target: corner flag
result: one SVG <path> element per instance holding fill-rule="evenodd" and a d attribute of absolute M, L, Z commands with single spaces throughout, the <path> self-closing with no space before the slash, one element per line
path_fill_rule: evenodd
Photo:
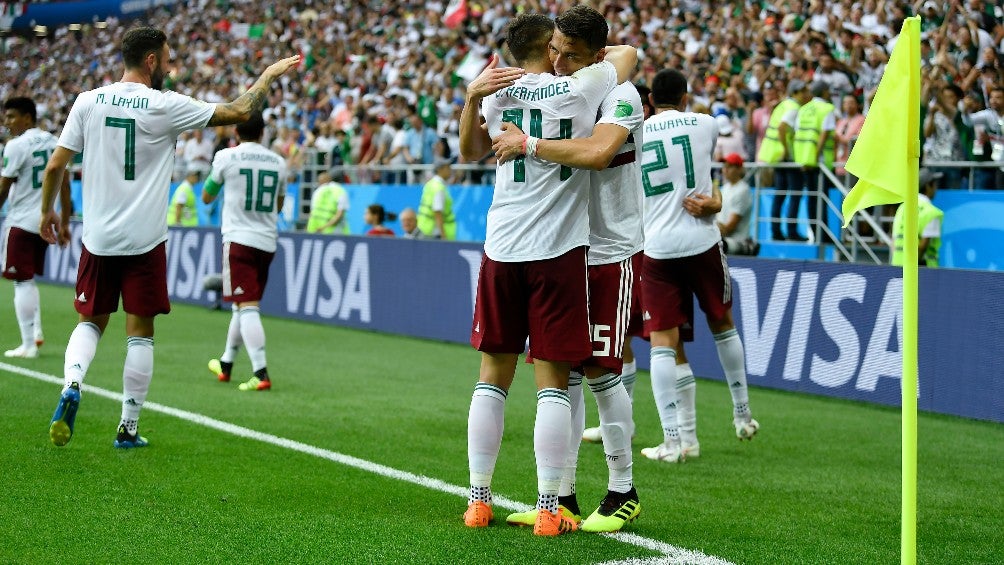
<path fill-rule="evenodd" d="M 880 204 L 904 202 L 906 194 L 919 190 L 916 183 L 920 152 L 919 110 L 920 106 L 920 17 L 912 17 L 905 20 L 900 35 L 883 75 L 861 131 L 844 168 L 860 179 L 843 201 L 842 210 L 846 227 L 854 213 L 862 209 Z"/>
<path fill-rule="evenodd" d="M 881 80 L 870 110 L 845 168 L 860 179 L 846 197 L 842 206 L 845 228 L 854 212 L 879 204 L 903 202 L 904 211 L 903 316 L 902 368 L 901 389 L 902 457 L 901 564 L 916 565 L 917 477 L 918 310 L 918 184 L 920 145 L 919 111 L 920 69 L 920 17 L 913 17 L 905 19 L 900 35 Z"/>

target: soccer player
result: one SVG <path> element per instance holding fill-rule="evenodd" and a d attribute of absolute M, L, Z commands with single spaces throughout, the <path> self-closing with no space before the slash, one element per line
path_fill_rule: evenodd
<path fill-rule="evenodd" d="M 4 124 L 14 136 L 3 149 L 3 162 L 0 174 L 0 207 L 9 200 L 9 208 L 3 235 L 3 277 L 14 282 L 14 307 L 21 335 L 21 345 L 4 353 L 7 358 L 36 358 L 44 339 L 41 321 L 39 293 L 33 276 L 44 274 L 45 256 L 48 243 L 40 237 L 37 220 L 41 202 L 41 174 L 48 158 L 56 146 L 56 137 L 36 127 L 36 105 L 29 97 L 13 97 L 3 104 Z M 61 214 L 59 224 L 59 243 L 64 246 L 69 240 L 70 189 L 68 175 L 61 184 L 60 191 Z"/>
<path fill-rule="evenodd" d="M 644 457 L 667 462 L 678 462 L 684 459 L 677 413 L 676 349 L 680 338 L 680 325 L 687 321 L 682 301 L 690 288 L 707 318 L 733 399 L 733 420 L 738 438 L 747 440 L 757 433 L 759 425 L 750 414 L 742 343 L 733 322 L 731 308 L 731 284 L 720 233 L 712 217 L 696 217 L 683 207 L 682 199 L 695 194 L 712 195 L 711 160 L 717 136 L 717 125 L 711 116 L 684 111 L 687 105 L 687 80 L 678 70 L 664 69 L 654 77 L 651 96 L 657 114 L 645 121 L 642 155 L 643 210 L 645 245 L 642 266 L 642 295 L 646 330 L 651 338 L 651 373 L 653 390 L 664 433 L 664 441 L 658 446 L 641 450 Z"/>
<path fill-rule="evenodd" d="M 50 425 L 50 438 L 55 445 L 64 445 L 71 439 L 80 397 L 80 389 L 100 338 L 121 297 L 126 316 L 127 350 L 124 363 L 122 415 L 113 446 L 120 448 L 146 447 L 148 441 L 138 434 L 138 419 L 153 374 L 154 316 L 171 311 L 167 292 L 165 247 L 167 228 L 163 204 L 167 201 L 177 136 L 185 130 L 245 122 L 265 101 L 271 83 L 299 62 L 299 56 L 286 58 L 268 67 L 247 92 L 228 104 L 209 104 L 170 91 L 161 92 L 163 79 L 169 71 L 170 51 L 164 32 L 148 27 L 137 27 L 125 32 L 120 46 L 125 69 L 121 81 L 78 94 L 43 177 L 40 230 L 43 238 L 55 243 L 53 198 L 67 165 L 78 152 L 83 152 L 83 198 L 87 205 L 74 302 L 80 318 L 67 343 L 64 364 L 64 388 Z"/>
<path fill-rule="evenodd" d="M 631 400 L 621 378 L 623 350 L 633 296 L 635 276 L 632 258 L 642 250 L 640 167 L 635 153 L 641 145 L 641 127 L 644 120 L 642 99 L 633 84 L 626 82 L 614 88 L 604 99 L 599 110 L 599 118 L 589 137 L 576 139 L 542 139 L 537 143 L 536 158 L 590 171 L 588 276 L 589 312 L 593 344 L 592 357 L 584 363 L 585 379 L 597 402 L 609 474 L 607 494 L 597 510 L 581 523 L 582 531 L 603 532 L 617 531 L 641 512 L 639 498 L 633 483 L 631 443 L 633 424 Z M 582 383 L 583 375 L 573 372 L 568 387 L 572 416 L 572 432 L 559 497 L 560 505 L 574 516 L 580 514 L 574 487 L 579 448 L 585 424 Z M 602 60 L 602 53 L 581 39 L 565 36 L 559 25 L 549 45 L 550 59 L 558 76 L 571 75 L 588 64 Z M 502 124 L 503 134 L 493 139 L 493 147 L 500 163 L 522 155 L 526 135 L 513 124 Z M 527 524 L 532 517 L 529 513 L 515 513 L 506 518 L 509 524 Z"/>
<path fill-rule="evenodd" d="M 471 400 L 468 431 L 468 448 L 471 488 L 465 524 L 471 527 L 486 527 L 492 518 L 490 485 L 502 438 L 504 403 L 514 376 L 517 359 L 529 337 L 538 396 L 534 436 L 539 492 L 534 534 L 552 536 L 577 529 L 574 519 L 558 512 L 558 495 L 570 439 L 571 412 L 567 388 L 570 368 L 591 356 L 586 288 L 586 247 L 588 243 L 588 172 L 525 157 L 499 166 L 488 221 L 485 254 L 480 271 L 471 342 L 482 354 L 480 377 Z M 637 50 L 626 46 L 606 48 L 606 61 L 585 67 L 569 77 L 553 77 L 547 51 L 555 24 L 568 36 L 581 38 L 596 51 L 604 47 L 609 26 L 597 11 L 578 5 L 559 16 L 556 23 L 541 14 L 522 14 L 509 23 L 507 46 L 518 64 L 525 69 L 496 69 L 497 57 L 469 86 L 460 125 L 461 151 L 465 159 L 476 162 L 491 149 L 491 136 L 500 134 L 502 121 L 529 126 L 526 154 L 533 155 L 535 145 L 545 137 L 587 137 L 592 130 L 600 102 L 619 83 L 627 79 L 636 64 Z M 487 130 L 481 128 L 477 109 L 482 103 Z"/>
<path fill-rule="evenodd" d="M 203 203 L 210 204 L 215 200 L 222 186 L 225 191 L 221 230 L 223 242 L 223 301 L 233 302 L 233 312 L 228 331 L 224 352 L 219 359 L 209 361 L 209 369 L 216 374 L 221 382 L 229 382 L 236 354 L 243 342 L 251 361 L 253 376 L 237 388 L 242 391 L 267 391 L 272 387 L 266 364 L 265 335 L 260 316 L 259 306 L 267 281 L 269 268 L 277 246 L 277 218 L 285 197 L 286 162 L 281 156 L 260 144 L 265 125 L 260 113 L 256 113 L 247 121 L 235 127 L 240 142 L 237 147 L 220 150 L 214 157 L 210 173 L 205 184 L 202 197 Z"/>

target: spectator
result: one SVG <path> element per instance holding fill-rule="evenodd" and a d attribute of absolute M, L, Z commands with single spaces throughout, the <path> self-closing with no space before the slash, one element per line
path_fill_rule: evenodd
<path fill-rule="evenodd" d="M 924 158 L 930 161 L 961 161 L 967 159 L 966 147 L 972 147 L 972 129 L 965 125 L 959 107 L 962 96 L 962 90 L 954 84 L 935 87 L 938 91 L 931 101 L 923 126 L 923 131 L 925 139 Z M 962 171 L 954 166 L 932 169 L 944 175 L 943 188 L 957 188 L 961 186 Z"/>
<path fill-rule="evenodd" d="M 384 222 L 388 220 L 392 221 L 396 219 L 396 214 L 386 212 L 384 206 L 377 204 L 372 204 L 368 206 L 364 215 L 364 221 L 370 228 L 366 233 L 367 236 L 389 237 L 394 237 L 395 233 L 390 229 L 384 226 Z"/>
<path fill-rule="evenodd" d="M 427 237 L 418 227 L 418 222 L 415 210 L 411 208 L 406 208 L 401 211 L 398 217 L 402 230 L 402 237 L 409 239 L 424 239 Z"/>
<path fill-rule="evenodd" d="M 750 237 L 750 218 L 752 210 L 752 194 L 749 186 L 745 179 L 744 160 L 738 153 L 729 153 L 723 159 L 722 206 L 716 217 L 716 223 L 721 233 L 726 253 L 740 255 L 757 255 L 761 246 Z"/>
<path fill-rule="evenodd" d="M 413 113 L 409 119 L 412 128 L 406 133 L 403 151 L 406 164 L 429 164 L 433 163 L 435 144 L 440 141 L 434 129 L 428 127 L 419 114 Z M 413 180 L 417 175 L 411 169 L 409 177 Z"/>
<path fill-rule="evenodd" d="M 206 137 L 203 129 L 198 129 L 190 131 L 190 136 L 183 145 L 183 154 L 186 170 L 197 172 L 200 176 L 204 174 L 208 173 L 214 153 L 215 146 L 214 142 Z"/>
<path fill-rule="evenodd" d="M 996 188 L 1004 188 L 1004 85 L 996 85 L 990 92 L 988 108 L 966 115 L 963 122 L 975 128 L 976 142 L 974 149 L 974 158 L 979 161 L 994 161 L 1003 164 L 1001 169 L 985 168 L 977 169 L 976 174 L 975 188 L 987 189 Z"/>
<path fill-rule="evenodd" d="M 842 164 L 846 161 L 864 123 L 865 118 L 860 109 L 860 104 L 857 97 L 852 94 L 844 94 L 841 107 L 843 116 L 837 119 L 834 135 L 836 142 L 836 161 Z M 842 165 L 837 168 L 838 174 L 847 174 Z"/>

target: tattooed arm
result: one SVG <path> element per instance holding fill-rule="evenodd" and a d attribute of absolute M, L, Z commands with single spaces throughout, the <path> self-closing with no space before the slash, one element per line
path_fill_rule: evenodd
<path fill-rule="evenodd" d="M 300 62 L 300 56 L 296 55 L 279 61 L 268 67 L 248 91 L 230 103 L 217 104 L 213 114 L 206 127 L 236 124 L 248 120 L 253 112 L 261 110 L 265 104 L 271 83 Z"/>

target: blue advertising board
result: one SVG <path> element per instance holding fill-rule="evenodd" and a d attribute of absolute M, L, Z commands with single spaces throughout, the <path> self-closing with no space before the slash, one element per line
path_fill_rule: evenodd
<path fill-rule="evenodd" d="M 900 402 L 902 334 L 902 280 L 898 269 L 889 267 L 731 257 L 735 319 L 744 343 L 750 385 L 898 406 Z M 323 236 L 282 233 L 261 310 L 270 315 L 459 343 L 468 343 L 482 249 L 480 244 L 382 238 Z M 920 278 L 919 407 L 924 410 L 1004 423 L 1004 360 L 996 343 L 1004 333 L 1004 273 L 939 269 L 923 269 Z M 168 248 L 168 288 L 173 301 L 200 304 L 211 303 L 216 297 L 202 288 L 203 277 L 220 271 L 222 245 L 218 231 L 206 228 L 170 229 Z M 715 345 L 703 320 L 696 323 L 696 341 L 686 347 L 696 374 L 711 378 L 722 378 Z M 47 280 L 65 284 L 74 283 L 80 250 L 80 225 L 75 223 L 72 244 L 65 249 L 49 248 Z M 635 338 L 640 367 L 647 368 L 647 346 Z"/>

